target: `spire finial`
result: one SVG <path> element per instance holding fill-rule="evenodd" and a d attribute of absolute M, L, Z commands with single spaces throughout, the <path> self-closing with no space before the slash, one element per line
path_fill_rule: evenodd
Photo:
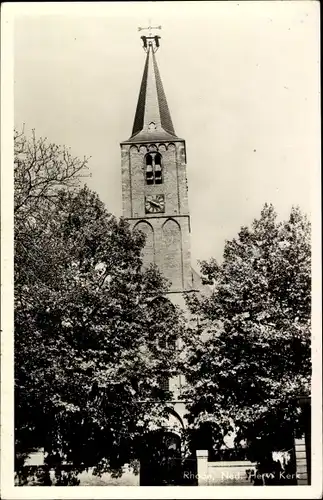
<path fill-rule="evenodd" d="M 138 31 L 146 30 L 150 31 L 149 32 L 148 36 L 141 36 L 141 38 L 143 42 L 143 47 L 146 52 L 148 51 L 150 47 L 152 48 L 153 52 L 157 51 L 160 45 L 159 39 L 162 38 L 158 35 L 153 35 L 153 30 L 161 30 L 162 26 L 152 26 L 151 24 L 151 20 L 149 20 L 149 26 L 147 27 L 138 27 Z M 148 42 L 147 44 L 147 40 L 149 40 Z"/>

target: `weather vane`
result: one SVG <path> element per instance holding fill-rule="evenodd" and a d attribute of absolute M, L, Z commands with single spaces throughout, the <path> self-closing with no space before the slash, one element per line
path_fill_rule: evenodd
<path fill-rule="evenodd" d="M 157 51 L 160 45 L 159 41 L 160 37 L 159 35 L 153 35 L 153 30 L 161 30 L 162 26 L 153 26 L 151 25 L 151 21 L 149 19 L 149 26 L 147 27 L 138 27 L 138 31 L 146 30 L 150 31 L 149 32 L 148 36 L 141 36 L 141 38 L 143 42 L 143 47 L 146 52 L 147 52 L 148 48 L 152 47 L 153 52 Z"/>

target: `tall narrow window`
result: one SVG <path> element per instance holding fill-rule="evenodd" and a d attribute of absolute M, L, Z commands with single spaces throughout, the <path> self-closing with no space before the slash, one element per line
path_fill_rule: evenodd
<path fill-rule="evenodd" d="M 150 185 L 155 184 L 162 184 L 162 160 L 161 162 L 162 156 L 158 153 L 151 153 L 146 155 L 145 160 L 146 166 L 145 164 L 146 170 L 146 184 Z"/>
<path fill-rule="evenodd" d="M 173 219 L 167 219 L 162 228 L 163 250 L 163 258 L 162 271 L 164 275 L 172 284 L 170 290 L 175 291 L 183 287 L 183 270 L 182 238 L 180 225 Z"/>
<path fill-rule="evenodd" d="M 165 376 L 163 377 L 162 377 L 160 385 L 160 389 L 164 391 L 169 391 L 169 377 Z"/>
<path fill-rule="evenodd" d="M 167 351 L 174 351 L 176 348 L 176 343 L 175 332 L 171 329 L 165 332 L 165 318 L 169 318 L 170 322 L 175 325 L 178 319 L 177 316 L 177 312 L 175 306 L 166 297 L 159 296 L 150 301 L 151 315 L 154 319 L 153 330 L 154 347 L 163 355 L 168 355 Z M 165 392 L 171 391 L 170 383 L 170 379 L 173 375 L 173 370 L 166 370 L 162 366 L 158 377 L 159 381 L 158 386 L 158 390 Z M 159 333 L 163 331 L 163 336 Z M 172 314 L 173 315 L 173 321 L 172 322 Z"/>

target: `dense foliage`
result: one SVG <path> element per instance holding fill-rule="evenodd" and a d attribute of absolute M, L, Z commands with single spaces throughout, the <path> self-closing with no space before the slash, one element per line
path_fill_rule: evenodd
<path fill-rule="evenodd" d="M 279 222 L 272 206 L 265 205 L 258 220 L 254 220 L 251 227 L 242 227 L 236 239 L 226 242 L 222 264 L 213 260 L 200 264 L 204 280 L 214 288 L 210 297 L 192 297 L 188 301 L 192 314 L 198 318 L 194 345 L 188 346 L 188 362 L 186 366 L 188 408 L 191 428 L 203 430 L 208 439 L 212 438 L 214 447 L 218 449 L 224 444 L 223 439 L 230 431 L 234 431 L 236 447 L 249 442 L 250 458 L 255 459 L 271 450 L 287 448 L 293 434 L 301 432 L 303 425 L 299 397 L 310 393 L 311 363 L 310 346 L 311 280 L 310 223 L 298 208 L 293 208 L 287 221 Z"/>
<path fill-rule="evenodd" d="M 31 448 L 45 446 L 48 464 L 73 463 L 79 470 L 94 465 L 98 471 L 111 470 L 117 473 L 124 463 L 135 463 L 140 447 L 140 439 L 161 419 L 169 394 L 160 390 L 161 378 L 176 371 L 176 352 L 165 348 L 165 338 L 172 340 L 180 334 L 181 326 L 177 310 L 167 301 L 161 299 L 167 284 L 155 268 L 142 269 L 141 252 L 145 242 L 142 233 L 130 231 L 127 223 L 109 214 L 96 194 L 86 187 L 80 188 L 78 182 L 87 164 L 69 156 L 61 149 L 42 140 L 29 140 L 17 133 L 15 157 L 15 392 L 16 455 L 24 458 Z M 38 155 L 38 148 L 48 151 L 46 155 Z M 158 406 L 151 401 L 157 397 L 162 401 Z"/>

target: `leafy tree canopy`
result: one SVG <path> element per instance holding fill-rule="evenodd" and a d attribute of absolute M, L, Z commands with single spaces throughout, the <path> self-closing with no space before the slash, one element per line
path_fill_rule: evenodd
<path fill-rule="evenodd" d="M 188 299 L 190 310 L 198 319 L 199 326 L 195 330 L 195 343 L 188 346 L 188 362 L 185 366 L 188 383 L 187 393 L 190 424 L 192 428 L 206 429 L 217 447 L 223 446 L 223 436 L 234 429 L 237 445 L 243 439 L 251 443 L 261 443 L 262 447 L 283 448 L 284 437 L 301 431 L 302 423 L 299 396 L 309 394 L 310 390 L 311 364 L 310 356 L 311 274 L 310 223 L 297 207 L 292 209 L 288 220 L 279 223 L 272 205 L 265 204 L 259 219 L 255 220 L 250 227 L 242 227 L 237 237 L 231 241 L 226 242 L 222 264 L 213 259 L 200 263 L 204 281 L 213 286 L 213 292 L 208 298 L 195 296 Z"/>
<path fill-rule="evenodd" d="M 131 232 L 127 223 L 109 214 L 97 195 L 85 187 L 77 186 L 84 169 L 76 167 L 72 176 L 66 169 L 64 149 L 51 147 L 49 156 L 38 159 L 36 139 L 30 142 L 23 137 L 23 142 L 28 154 L 17 149 L 15 161 L 16 188 L 15 239 L 15 386 L 16 452 L 23 457 L 31 447 L 45 446 L 50 464 L 71 463 L 80 469 L 95 465 L 98 471 L 111 470 L 120 472 L 122 465 L 136 460 L 140 451 L 141 438 L 162 419 L 166 403 L 170 396 L 159 389 L 162 376 L 172 374 L 176 369 L 176 351 L 166 349 L 163 339 L 175 339 L 181 332 L 181 322 L 177 310 L 167 301 L 160 300 L 168 285 L 155 268 L 142 269 L 141 251 L 145 243 L 143 233 Z M 51 161 L 55 163 L 56 181 L 52 179 Z M 69 157 L 70 164 L 81 166 L 77 159 Z M 157 397 L 162 404 L 154 404 Z M 34 190 L 33 185 L 43 186 Z"/>

